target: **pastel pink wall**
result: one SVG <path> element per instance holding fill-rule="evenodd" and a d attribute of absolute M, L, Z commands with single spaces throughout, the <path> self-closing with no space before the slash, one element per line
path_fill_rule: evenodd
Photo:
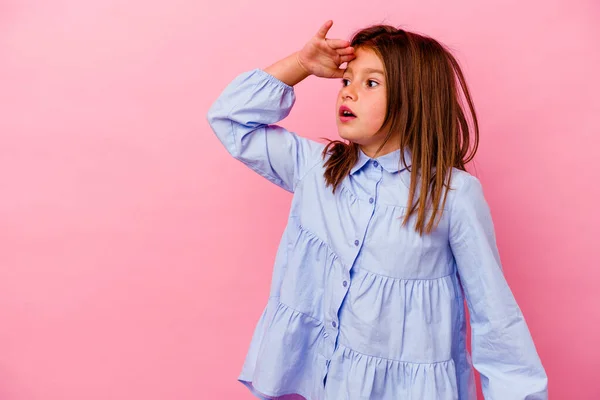
<path fill-rule="evenodd" d="M 600 399 L 600 344 L 599 178 L 600 7 L 598 1 L 455 1 L 451 2 L 371 0 L 367 2 L 304 0 L 301 8 L 282 1 L 135 0 L 3 0 L 0 7 L 0 400 L 251 399 L 250 394 L 236 380 L 256 321 L 267 298 L 271 267 L 292 197 L 230 158 L 207 125 L 205 112 L 222 89 L 238 72 L 266 66 L 300 48 L 326 19 L 333 19 L 332 37 L 348 38 L 353 31 L 371 23 L 386 22 L 431 35 L 454 48 L 467 76 L 481 121 L 481 148 L 475 165 L 492 209 L 505 273 L 524 312 L 549 375 L 551 399 Z M 333 112 L 339 82 L 311 78 L 297 86 L 298 102 L 291 116 L 281 124 L 308 137 L 337 137 Z"/>

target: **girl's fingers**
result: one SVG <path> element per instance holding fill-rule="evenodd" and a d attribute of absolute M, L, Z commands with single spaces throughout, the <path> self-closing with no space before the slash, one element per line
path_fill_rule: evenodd
<path fill-rule="evenodd" d="M 346 48 L 337 49 L 336 51 L 338 55 L 346 55 L 355 54 L 354 49 L 353 47 L 344 47 Z"/>
<path fill-rule="evenodd" d="M 344 69 L 340 69 L 338 68 L 333 70 L 331 75 L 330 78 L 342 78 L 344 74 Z"/>
<path fill-rule="evenodd" d="M 325 39 L 327 33 L 333 24 L 333 20 L 329 20 L 323 24 L 317 33 L 316 36 L 322 39 Z"/>
<path fill-rule="evenodd" d="M 344 55 L 340 57 L 340 64 L 346 62 L 348 62 L 352 60 L 357 57 L 353 54 L 349 55 Z"/>
<path fill-rule="evenodd" d="M 346 41 L 347 40 L 335 39 L 326 39 L 326 41 L 330 48 L 335 49 L 341 49 L 350 46 L 350 42 Z"/>

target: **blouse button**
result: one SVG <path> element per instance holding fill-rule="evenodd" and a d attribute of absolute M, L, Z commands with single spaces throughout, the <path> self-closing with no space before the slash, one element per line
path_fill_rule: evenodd
<path fill-rule="evenodd" d="M 354 243 L 357 247 L 359 245 L 359 241 L 357 240 L 355 240 Z"/>
<path fill-rule="evenodd" d="M 376 161 L 373 162 L 374 167 L 378 167 L 379 163 Z"/>
<path fill-rule="evenodd" d="M 372 204 L 374 201 L 375 200 L 371 197 L 369 200 L 369 204 L 370 202 Z"/>
<path fill-rule="evenodd" d="M 347 281 L 343 281 L 343 286 L 346 287 L 347 287 L 348 284 Z"/>
<path fill-rule="evenodd" d="M 335 329 L 337 325 L 335 321 L 333 321 L 332 324 L 332 325 Z"/>

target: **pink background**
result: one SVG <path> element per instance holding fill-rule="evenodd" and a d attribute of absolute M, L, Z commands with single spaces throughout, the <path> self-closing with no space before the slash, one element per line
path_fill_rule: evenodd
<path fill-rule="evenodd" d="M 600 191 L 598 158 L 600 101 L 600 4 L 596 1 L 407 1 L 371 0 L 367 2 L 304 0 L 298 9 L 283 1 L 3 0 L 0 7 L 0 400 L 251 399 L 249 392 L 236 381 L 256 321 L 267 298 L 272 264 L 292 197 L 229 157 L 205 121 L 207 109 L 231 78 L 245 70 L 264 67 L 300 48 L 327 18 L 335 20 L 330 37 L 347 38 L 357 29 L 381 21 L 433 36 L 453 48 L 465 71 L 481 121 L 481 145 L 474 171 L 482 181 L 494 216 L 505 273 L 527 320 L 550 379 L 550 399 L 600 399 L 600 263 L 599 258 L 600 220 L 597 201 Z M 340 82 L 310 78 L 297 86 L 298 104 L 283 125 L 308 137 L 337 137 L 333 109 Z"/>

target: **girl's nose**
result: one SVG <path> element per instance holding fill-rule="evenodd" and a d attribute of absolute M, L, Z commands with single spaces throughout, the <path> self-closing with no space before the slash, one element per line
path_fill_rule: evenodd
<path fill-rule="evenodd" d="M 354 91 L 351 90 L 349 86 L 346 86 L 342 91 L 342 98 L 345 99 L 349 98 L 351 99 L 355 99 L 355 95 Z"/>

